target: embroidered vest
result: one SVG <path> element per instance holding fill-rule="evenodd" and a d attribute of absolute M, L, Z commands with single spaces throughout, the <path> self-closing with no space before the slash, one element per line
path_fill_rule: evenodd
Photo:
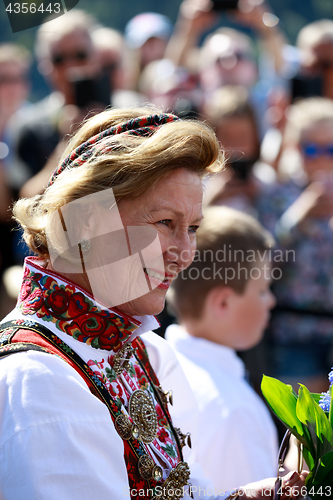
<path fill-rule="evenodd" d="M 177 445 L 177 465 L 170 473 L 167 479 L 162 483 L 162 470 L 146 452 L 141 442 L 147 429 L 141 426 L 140 416 L 136 426 L 126 419 L 119 405 L 93 370 L 64 342 L 51 331 L 39 323 L 29 320 L 19 319 L 4 323 L 0 323 L 0 357 L 20 351 L 35 350 L 57 355 L 72 367 L 84 380 L 92 394 L 100 399 L 108 408 L 113 422 L 118 433 L 122 437 L 124 445 L 124 456 L 128 474 L 129 486 L 132 498 L 137 498 L 140 489 L 140 498 L 147 500 L 151 498 L 157 498 L 161 500 L 177 500 L 183 497 L 183 487 L 188 484 L 190 474 L 188 465 L 183 460 L 181 448 L 185 445 L 185 437 L 180 431 L 173 428 L 167 405 L 166 395 L 162 390 L 156 375 L 150 364 L 143 341 L 138 337 L 130 344 L 125 345 L 117 367 L 120 373 L 127 368 L 127 363 L 134 351 L 137 359 L 163 411 L 159 418 L 166 419 L 174 435 Z M 138 390 L 133 393 L 134 401 L 129 400 L 135 416 L 136 404 L 141 414 L 145 405 L 149 408 L 149 401 L 145 401 L 145 392 Z"/>

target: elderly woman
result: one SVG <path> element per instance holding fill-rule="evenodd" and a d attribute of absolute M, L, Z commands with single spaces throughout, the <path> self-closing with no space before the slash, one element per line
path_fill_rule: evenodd
<path fill-rule="evenodd" d="M 14 212 L 24 231 L 25 240 L 38 257 L 26 258 L 23 282 L 17 306 L 1 323 L 0 402 L 0 498 L 4 500 L 30 499 L 67 500 L 150 498 L 177 499 L 189 494 L 187 485 L 191 482 L 193 497 L 208 496 L 208 484 L 183 461 L 182 448 L 189 438 L 173 425 L 169 411 L 170 394 L 163 390 L 160 383 L 170 383 L 175 392 L 175 424 L 178 409 L 183 422 L 186 411 L 181 408 L 190 398 L 181 370 L 161 339 L 150 331 L 159 325 L 153 316 L 162 310 L 167 290 L 177 273 L 190 264 L 195 247 L 195 233 L 201 221 L 202 177 L 207 173 L 219 171 L 224 162 L 213 132 L 201 122 L 183 122 L 171 114 L 149 115 L 151 109 L 107 111 L 88 120 L 74 137 L 43 195 L 17 201 Z M 275 481 L 249 485 L 231 497 L 268 498 Z M 294 473 L 288 484 L 299 492 L 305 475 Z M 227 498 L 230 492 L 226 492 L 215 498 Z"/>

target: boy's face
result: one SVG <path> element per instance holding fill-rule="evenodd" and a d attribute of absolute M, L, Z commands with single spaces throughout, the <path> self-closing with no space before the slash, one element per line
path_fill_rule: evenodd
<path fill-rule="evenodd" d="M 300 142 L 300 151 L 302 156 L 304 169 L 309 178 L 310 183 L 323 177 L 323 174 L 330 174 L 333 170 L 333 122 L 329 122 L 317 123 L 303 131 Z"/>
<path fill-rule="evenodd" d="M 231 320 L 230 324 L 233 331 L 233 335 L 230 344 L 230 346 L 237 350 L 245 350 L 253 347 L 260 342 L 269 321 L 270 315 L 270 311 L 274 306 L 276 302 L 275 298 L 270 289 L 271 279 L 271 270 L 270 265 L 259 262 L 252 270 L 252 276 L 247 283 L 243 294 L 233 294 L 232 299 L 229 303 L 229 317 Z"/>

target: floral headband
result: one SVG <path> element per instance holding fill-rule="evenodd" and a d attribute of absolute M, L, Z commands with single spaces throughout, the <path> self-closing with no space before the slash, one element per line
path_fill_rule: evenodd
<path fill-rule="evenodd" d="M 52 185 L 59 174 L 63 172 L 65 169 L 77 167 L 84 163 L 97 151 L 101 151 L 101 145 L 100 142 L 107 137 L 121 134 L 141 136 L 150 136 L 163 124 L 180 120 L 177 116 L 170 114 L 162 113 L 135 118 L 123 123 L 113 126 L 94 136 L 89 139 L 76 148 L 71 154 L 67 156 L 57 169 L 53 173 L 49 181 L 48 186 Z M 105 152 L 112 150 L 112 147 L 104 147 L 102 151 Z"/>

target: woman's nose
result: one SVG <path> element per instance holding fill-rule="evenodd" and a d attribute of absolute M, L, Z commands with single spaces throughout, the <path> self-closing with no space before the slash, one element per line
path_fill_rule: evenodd
<path fill-rule="evenodd" d="M 175 235 L 173 239 L 173 250 L 177 256 L 177 260 L 178 266 L 182 269 L 184 269 L 190 265 L 194 257 L 195 243 L 188 232 L 183 231 Z"/>

